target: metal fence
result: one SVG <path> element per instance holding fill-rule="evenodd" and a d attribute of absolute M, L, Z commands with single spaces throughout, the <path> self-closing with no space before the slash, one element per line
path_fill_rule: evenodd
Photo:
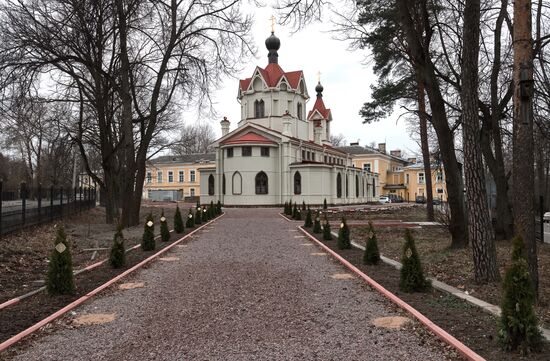
<path fill-rule="evenodd" d="M 79 187 L 72 188 L 54 187 L 44 188 L 40 186 L 34 188 L 28 187 L 23 182 L 18 189 L 4 189 L 2 181 L 0 184 L 0 236 L 28 227 L 52 221 L 56 219 L 61 219 L 65 216 L 72 214 L 76 214 L 96 206 L 96 189 Z"/>

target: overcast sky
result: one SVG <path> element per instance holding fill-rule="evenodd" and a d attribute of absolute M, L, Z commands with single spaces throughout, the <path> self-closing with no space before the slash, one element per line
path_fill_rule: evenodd
<path fill-rule="evenodd" d="M 315 88 L 317 81 L 317 73 L 321 71 L 321 82 L 324 87 L 323 97 L 326 106 L 332 110 L 333 119 L 331 127 L 333 134 L 343 133 L 348 143 L 359 141 L 361 145 L 367 145 L 372 142 L 379 143 L 386 142 L 388 150 L 401 149 L 410 154 L 417 151 L 417 144 L 409 138 L 404 119 L 397 120 L 397 114 L 373 124 L 362 124 L 362 120 L 358 113 L 364 102 L 368 100 L 371 92 L 370 85 L 374 83 L 376 78 L 372 72 L 371 65 L 362 64 L 367 51 L 348 51 L 346 42 L 333 39 L 329 31 L 331 23 L 310 25 L 305 29 L 293 34 L 291 28 L 275 25 L 275 34 L 281 39 L 281 46 L 279 50 L 279 64 L 284 71 L 303 70 L 310 98 L 306 106 L 308 111 L 312 108 L 315 98 Z M 264 41 L 270 35 L 271 27 L 270 17 L 275 13 L 271 8 L 250 8 L 254 13 L 255 24 L 253 32 L 258 51 L 257 58 L 243 65 L 244 70 L 236 76 L 241 79 L 251 76 L 256 66 L 264 68 L 268 65 L 267 52 Z M 230 78 L 225 80 L 214 94 L 216 112 L 222 117 L 226 116 L 231 122 L 231 130 L 236 129 L 240 116 L 240 106 L 236 99 L 238 87 L 238 80 Z M 211 122 L 218 136 L 222 135 L 218 119 L 212 119 Z"/>

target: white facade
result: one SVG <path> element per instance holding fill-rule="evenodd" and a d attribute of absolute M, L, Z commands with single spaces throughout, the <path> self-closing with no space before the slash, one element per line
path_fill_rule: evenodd
<path fill-rule="evenodd" d="M 313 108 L 306 114 L 306 106 L 309 96 L 302 72 L 284 72 L 277 63 L 279 41 L 273 34 L 265 41 L 269 51 L 269 65 L 264 69 L 257 67 L 251 78 L 240 80 L 238 98 L 241 104 L 241 118 L 236 129 L 227 134 L 228 122 L 225 118 L 222 122 L 223 136 L 214 143 L 216 154 L 216 168 L 201 170 L 201 203 L 220 202 L 225 205 L 236 206 L 280 205 L 287 201 L 311 204 L 322 204 L 325 200 L 330 204 L 352 204 L 376 201 L 378 197 L 376 191 L 377 175 L 352 166 L 350 155 L 332 147 L 329 141 L 332 117 L 330 109 L 326 109 L 322 97 L 323 88 L 319 83 L 316 88 L 317 96 Z"/>

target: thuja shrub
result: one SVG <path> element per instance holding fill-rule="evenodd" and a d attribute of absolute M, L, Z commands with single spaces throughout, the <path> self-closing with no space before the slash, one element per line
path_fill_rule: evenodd
<path fill-rule="evenodd" d="M 306 206 L 305 201 L 303 201 L 302 206 L 302 211 L 306 211 Z"/>
<path fill-rule="evenodd" d="M 499 341 L 504 349 L 508 351 L 518 351 L 522 354 L 525 355 L 531 352 L 540 350 L 542 338 L 537 325 L 537 320 L 534 307 L 535 299 L 535 291 L 529 271 L 524 241 L 519 235 L 514 238 L 513 242 L 512 263 L 506 272 L 503 284 L 503 296 L 501 306 L 502 311 L 499 321 L 499 329 L 498 333 Z"/>
<path fill-rule="evenodd" d="M 202 224 L 202 210 L 200 206 L 199 206 L 196 211 L 195 214 L 195 219 L 194 221 L 196 225 L 198 225 Z"/>
<path fill-rule="evenodd" d="M 313 226 L 313 233 L 316 234 L 320 234 L 322 231 L 320 219 L 320 214 L 321 213 L 317 212 L 316 213 Z"/>
<path fill-rule="evenodd" d="M 196 207 L 197 211 L 200 207 L 201 209 L 201 206 L 199 200 L 197 200 L 196 205 L 195 209 Z"/>
<path fill-rule="evenodd" d="M 326 198 L 325 197 L 323 204 L 323 210 L 327 210 L 328 209 L 327 202 Z"/>
<path fill-rule="evenodd" d="M 350 235 L 350 231 L 346 221 L 345 217 L 343 217 L 342 220 L 338 234 L 338 248 L 342 250 L 345 249 L 351 249 Z"/>
<path fill-rule="evenodd" d="M 213 219 L 217 214 L 216 209 L 214 205 L 214 202 L 212 201 L 211 200 L 209 209 L 210 213 L 210 219 Z"/>
<path fill-rule="evenodd" d="M 367 231 L 367 240 L 363 257 L 363 263 L 366 265 L 377 265 L 380 261 L 380 254 L 377 243 L 376 233 L 372 224 L 369 220 Z"/>
<path fill-rule="evenodd" d="M 293 219 L 297 219 L 298 215 L 298 209 L 296 204 L 295 202 L 292 210 L 292 217 Z"/>
<path fill-rule="evenodd" d="M 221 202 L 222 201 L 218 200 L 216 206 L 216 211 L 217 215 L 221 215 L 222 213 L 222 207 Z"/>
<path fill-rule="evenodd" d="M 112 268 L 123 268 L 126 264 L 125 250 L 123 233 L 122 232 L 123 228 L 121 224 L 119 224 L 116 231 L 114 235 L 113 242 L 110 253 L 109 262 Z"/>
<path fill-rule="evenodd" d="M 402 267 L 400 273 L 400 280 L 399 287 L 402 291 L 410 293 L 413 292 L 425 292 L 431 288 L 431 283 L 425 278 L 418 253 L 416 248 L 414 239 L 410 230 L 406 228 L 405 233 L 405 242 L 401 259 Z"/>
<path fill-rule="evenodd" d="M 186 227 L 189 228 L 194 228 L 195 224 L 195 218 L 193 214 L 192 209 L 189 209 L 189 210 L 186 222 Z"/>
<path fill-rule="evenodd" d="M 174 231 L 179 234 L 184 233 L 184 225 L 181 213 L 179 206 L 178 207 L 177 205 L 176 210 L 174 217 Z"/>
<path fill-rule="evenodd" d="M 57 232 L 54 244 L 54 248 L 50 256 L 47 275 L 46 285 L 47 289 L 50 294 L 74 294 L 75 288 L 71 252 L 69 243 L 63 226 L 59 226 Z"/>
<path fill-rule="evenodd" d="M 283 209 L 283 214 L 286 214 L 284 215 L 288 214 L 288 202 L 285 201 Z"/>
<path fill-rule="evenodd" d="M 304 226 L 304 227 L 309 228 L 313 226 L 313 224 L 311 210 L 308 208 L 306 215 Z"/>
<path fill-rule="evenodd" d="M 151 213 L 150 212 L 146 219 L 144 227 L 144 230 L 142 238 L 141 247 L 143 251 L 150 251 L 155 249 L 154 228 L 154 222 L 153 217 Z"/>
<path fill-rule="evenodd" d="M 162 210 L 160 219 L 160 223 L 161 239 L 164 242 L 168 242 L 170 239 L 170 233 L 166 217 L 164 215 L 164 211 Z"/>
<path fill-rule="evenodd" d="M 328 241 L 333 239 L 332 233 L 331 232 L 331 228 L 328 220 L 326 214 L 325 215 L 323 225 L 323 240 Z"/>

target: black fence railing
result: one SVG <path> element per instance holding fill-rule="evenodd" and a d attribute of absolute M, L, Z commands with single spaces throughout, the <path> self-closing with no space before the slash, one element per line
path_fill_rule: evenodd
<path fill-rule="evenodd" d="M 23 182 L 18 189 L 3 189 L 3 185 L 0 181 L 0 236 L 28 227 L 59 219 L 70 214 L 78 214 L 85 210 L 95 207 L 96 203 L 96 189 L 84 187 L 67 188 L 59 187 L 44 187 L 39 186 L 34 188 L 28 187 Z"/>

